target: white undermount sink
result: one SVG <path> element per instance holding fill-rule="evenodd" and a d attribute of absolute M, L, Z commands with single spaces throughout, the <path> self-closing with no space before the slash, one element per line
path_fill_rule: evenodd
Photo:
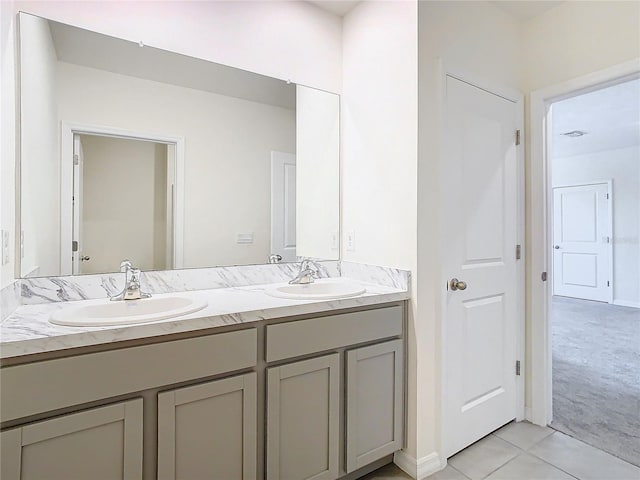
<path fill-rule="evenodd" d="M 282 285 L 265 290 L 265 294 L 279 298 L 304 300 L 321 299 L 326 300 L 333 299 L 347 298 L 360 295 L 366 292 L 365 288 L 356 283 L 343 280 L 331 279 L 321 279 L 309 284 L 288 284 Z"/>
<path fill-rule="evenodd" d="M 71 306 L 58 310 L 51 315 L 49 321 L 54 324 L 68 326 L 102 326 L 136 324 L 149 322 L 181 316 L 201 310 L 207 306 L 206 300 L 192 298 L 184 296 L 159 296 L 145 299 L 135 300 L 112 301 L 108 299 L 82 302 L 82 305 Z"/>

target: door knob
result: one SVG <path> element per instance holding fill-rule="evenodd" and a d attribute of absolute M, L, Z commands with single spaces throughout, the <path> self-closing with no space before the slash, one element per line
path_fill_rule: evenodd
<path fill-rule="evenodd" d="M 90 260 L 90 256 L 81 256 L 80 259 L 82 261 L 88 261 Z"/>
<path fill-rule="evenodd" d="M 449 285 L 450 289 L 454 291 L 461 290 L 465 290 L 467 287 L 467 283 L 463 281 L 458 280 L 457 278 L 453 278 L 449 283 Z"/>
<path fill-rule="evenodd" d="M 554 248 L 555 249 L 560 249 L 560 246 L 559 245 L 555 245 Z"/>

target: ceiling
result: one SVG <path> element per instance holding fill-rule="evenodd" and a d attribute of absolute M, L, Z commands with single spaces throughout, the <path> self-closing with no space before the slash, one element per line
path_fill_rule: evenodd
<path fill-rule="evenodd" d="M 60 61 L 135 77 L 209 92 L 290 109 L 295 109 L 296 86 L 284 81 L 223 65 L 151 47 L 139 45 L 135 43 L 49 20 L 49 24 L 52 38 L 57 56 Z"/>
<path fill-rule="evenodd" d="M 519 20 L 526 20 L 541 14 L 563 2 L 561 1 L 542 0 L 516 1 L 498 0 L 490 2 L 508 13 Z M 327 11 L 342 17 L 351 11 L 361 1 L 323 0 L 310 0 L 311 3 Z M 394 0 L 398 2 L 403 0 Z"/>
<path fill-rule="evenodd" d="M 551 150 L 552 157 L 564 157 L 640 145 L 640 79 L 636 79 L 557 102 L 552 105 L 552 127 Z M 574 130 L 586 131 L 586 135 L 579 137 L 568 137 L 560 134 Z"/>
<path fill-rule="evenodd" d="M 511 1 L 501 0 L 499 1 L 492 1 L 490 2 L 519 20 L 527 20 L 539 15 L 564 2 L 561 1 L 540 0 L 530 1 Z"/>
<path fill-rule="evenodd" d="M 361 1 L 353 1 L 331 0 L 312 0 L 309 2 L 315 5 L 326 11 L 328 11 L 341 17 L 344 16 L 352 10 Z"/>

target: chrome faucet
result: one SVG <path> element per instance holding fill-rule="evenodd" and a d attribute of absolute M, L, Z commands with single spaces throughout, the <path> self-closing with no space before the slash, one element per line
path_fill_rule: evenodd
<path fill-rule="evenodd" d="M 269 254 L 268 260 L 269 264 L 276 264 L 281 262 L 282 260 L 282 256 L 278 254 L 271 254 L 270 256 Z"/>
<path fill-rule="evenodd" d="M 289 282 L 289 284 L 309 284 L 314 282 L 317 274 L 317 271 L 311 268 L 311 263 L 308 259 L 303 259 L 300 265 L 300 269 L 296 277 Z"/>
<path fill-rule="evenodd" d="M 145 298 L 150 298 L 151 294 L 142 292 L 140 285 L 141 285 L 141 270 L 133 266 L 131 261 L 127 260 L 123 260 L 120 265 L 120 271 L 125 273 L 125 285 L 123 290 L 118 294 L 110 297 L 110 301 L 131 300 L 135 300 Z"/>

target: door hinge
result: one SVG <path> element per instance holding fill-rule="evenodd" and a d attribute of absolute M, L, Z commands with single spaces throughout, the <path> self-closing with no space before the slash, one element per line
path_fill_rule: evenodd
<path fill-rule="evenodd" d="M 521 131 L 518 129 L 515 134 L 515 143 L 516 145 L 520 145 L 521 141 Z"/>
<path fill-rule="evenodd" d="M 609 193 L 606 193 L 606 199 L 609 199 L 610 198 Z"/>
<path fill-rule="evenodd" d="M 74 165 L 79 165 L 79 156 L 76 154 L 74 154 L 73 157 L 73 161 Z"/>
<path fill-rule="evenodd" d="M 517 360 L 516 362 L 515 369 L 516 375 L 519 376 L 521 375 L 521 364 L 520 360 Z"/>
<path fill-rule="evenodd" d="M 611 240 L 609 236 L 606 236 L 606 242 L 607 244 L 611 243 Z"/>
<path fill-rule="evenodd" d="M 547 272 L 545 271 L 546 272 L 542 272 L 541 276 L 541 280 L 544 282 L 548 281 L 547 280 Z"/>
<path fill-rule="evenodd" d="M 78 250 L 78 241 L 72 241 L 72 252 L 77 252 Z"/>
<path fill-rule="evenodd" d="M 610 287 L 610 281 L 607 281 L 607 287 Z"/>
<path fill-rule="evenodd" d="M 516 260 L 520 260 L 521 258 L 521 245 L 519 244 L 517 245 L 516 246 Z"/>

